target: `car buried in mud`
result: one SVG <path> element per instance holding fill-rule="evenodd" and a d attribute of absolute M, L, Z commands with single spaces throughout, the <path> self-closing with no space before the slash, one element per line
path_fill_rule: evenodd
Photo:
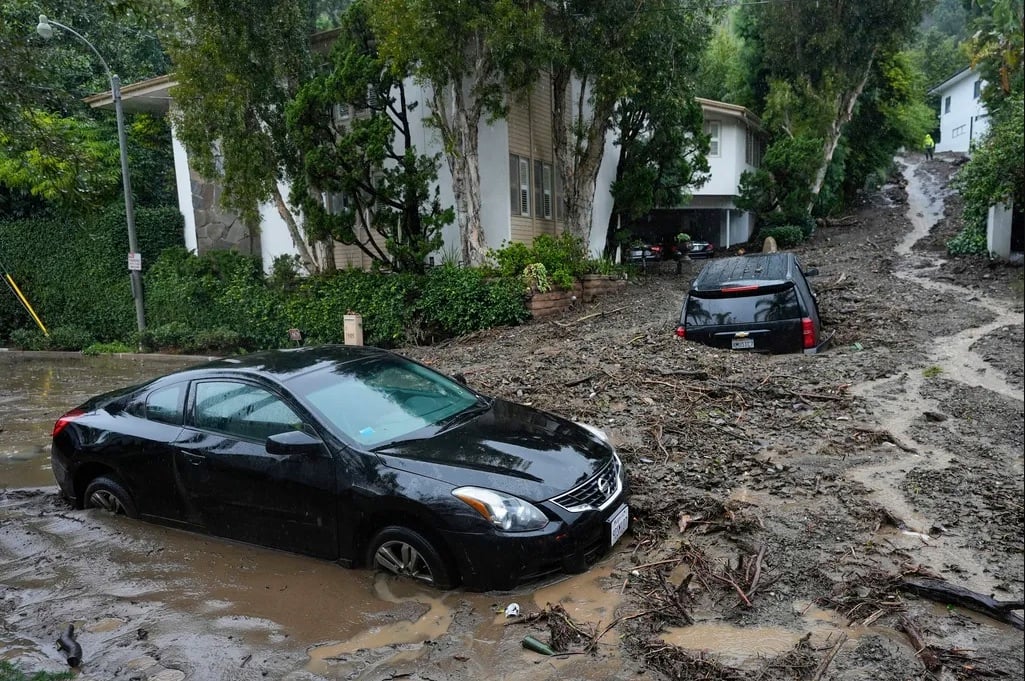
<path fill-rule="evenodd" d="M 482 394 L 423 365 L 382 349 L 346 346 L 318 346 L 228 358 L 170 374 L 144 384 L 95 397 L 61 417 L 54 426 L 51 458 L 60 493 L 77 508 L 95 507 L 172 526 L 338 561 L 346 566 L 370 566 L 446 589 L 461 583 L 470 590 L 506 589 L 556 572 L 582 572 L 622 538 L 629 521 L 625 470 L 606 436 L 597 428 Z"/>

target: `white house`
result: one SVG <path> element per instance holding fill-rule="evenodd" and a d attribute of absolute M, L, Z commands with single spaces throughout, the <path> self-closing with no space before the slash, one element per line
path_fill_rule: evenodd
<path fill-rule="evenodd" d="M 551 91 L 546 78 L 524 101 L 510 101 L 508 117 L 480 126 L 479 156 L 481 187 L 481 219 L 487 246 L 495 249 L 513 240 L 530 244 L 538 234 L 558 234 L 567 230 L 554 154 L 551 112 Z M 259 229 L 252 229 L 219 206 L 220 188 L 192 171 L 185 148 L 175 137 L 173 144 L 179 205 L 185 221 L 185 245 L 197 253 L 220 249 L 232 249 L 261 256 L 264 269 L 269 271 L 275 257 L 298 253 L 287 228 L 273 203 L 261 205 Z M 594 255 L 603 249 L 613 201 L 609 189 L 614 179 L 619 150 L 608 135 L 594 199 L 590 251 Z M 126 110 L 166 113 L 173 104 L 173 78 L 165 76 L 122 87 L 123 106 Z M 412 121 L 414 141 L 423 154 L 434 154 L 442 150 L 439 134 L 419 119 Z M 337 267 L 369 267 L 371 261 L 357 246 L 335 243 L 334 252 Z M 432 257 L 437 263 L 459 252 L 458 226 L 452 223 L 443 233 L 445 246 Z M 451 177 L 447 164 L 441 162 L 437 184 L 442 205 L 454 205 Z M 89 97 L 86 102 L 93 107 L 112 107 L 110 92 Z M 418 85 L 407 83 L 407 95 L 426 103 Z"/>
<path fill-rule="evenodd" d="M 973 142 L 978 139 L 987 131 L 989 124 L 987 111 L 981 97 L 981 93 L 984 83 L 979 74 L 970 67 L 966 67 L 930 91 L 930 95 L 938 95 L 940 99 L 939 109 L 940 131 L 939 138 L 936 142 L 935 152 L 955 152 L 968 153 Z"/>
<path fill-rule="evenodd" d="M 694 239 L 711 241 L 718 247 L 728 247 L 748 241 L 754 228 L 754 214 L 735 207 L 741 175 L 760 166 L 765 142 L 765 134 L 760 120 L 754 113 L 742 106 L 701 98 L 696 98 L 702 108 L 704 132 L 710 136 L 708 159 L 710 171 L 708 181 L 699 187 L 691 188 L 692 200 L 684 207 L 655 210 L 632 227 L 636 233 L 659 240 L 684 231 Z"/>

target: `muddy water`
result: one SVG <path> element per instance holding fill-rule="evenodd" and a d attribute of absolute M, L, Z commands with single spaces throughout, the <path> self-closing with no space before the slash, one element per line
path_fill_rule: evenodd
<path fill-rule="evenodd" d="M 620 600 L 618 585 L 610 586 L 615 555 L 589 572 L 507 594 L 442 593 L 364 570 L 348 570 L 331 563 L 93 512 L 63 512 L 26 516 L 20 506 L 40 503 L 40 495 L 50 496 L 58 506 L 49 465 L 49 433 L 55 418 L 93 395 L 143 381 L 196 362 L 188 358 L 87 358 L 75 355 L 0 352 L 0 487 L 43 489 L 9 497 L 0 509 L 0 584 L 20 595 L 9 606 L 27 622 L 36 619 L 44 629 L 27 637 L 5 635 L 0 620 L 0 659 L 22 659 L 34 667 L 53 663 L 48 622 L 73 621 L 87 650 L 86 660 L 94 670 L 100 662 L 87 653 L 101 650 L 108 669 L 139 670 L 139 679 L 162 673 L 182 678 L 180 668 L 210 672 L 269 663 L 246 657 L 248 651 L 278 650 L 280 665 L 317 678 L 376 678 L 424 663 L 434 649 L 424 642 L 445 642 L 454 649 L 455 674 L 491 678 L 512 659 L 520 662 L 500 676 L 504 679 L 558 678 L 564 672 L 581 679 L 608 679 L 619 670 L 618 635 L 611 631 L 603 640 L 601 659 L 572 657 L 547 660 L 540 678 L 537 655 L 519 647 L 524 628 L 504 616 L 504 606 L 517 601 L 524 616 L 559 603 L 578 621 L 611 623 Z M 89 561 L 63 561 L 60 556 L 89 554 Z M 157 660 L 146 646 L 151 644 L 166 653 Z"/>
<path fill-rule="evenodd" d="M 49 462 L 50 431 L 55 420 L 93 395 L 140 382 L 195 363 L 196 358 L 132 357 L 87 357 L 70 353 L 28 353 L 0 351 L 0 487 L 14 488 L 43 486 L 54 484 Z"/>
<path fill-rule="evenodd" d="M 909 468 L 945 469 L 952 461 L 954 454 L 939 447 L 917 443 L 912 434 L 912 423 L 926 411 L 942 411 L 936 401 L 924 396 L 925 385 L 932 374 L 973 387 L 982 388 L 1019 404 L 1023 403 L 1023 392 L 972 349 L 977 341 L 998 328 L 1025 323 L 1024 315 L 995 300 L 986 300 L 972 296 L 962 288 L 930 279 L 927 274 L 939 268 L 943 261 L 932 256 L 916 255 L 912 249 L 916 242 L 926 236 L 943 214 L 943 199 L 916 171 L 917 165 L 904 164 L 903 173 L 907 181 L 908 215 L 913 227 L 896 249 L 900 259 L 895 275 L 929 292 L 976 305 L 988 320 L 967 329 L 954 331 L 939 328 L 923 365 L 917 370 L 857 386 L 854 392 L 870 403 L 882 426 L 894 436 L 900 447 L 884 443 L 882 462 L 852 471 L 849 475 L 872 491 L 873 498 L 906 525 L 888 540 L 903 548 L 918 548 L 934 565 L 951 564 L 965 566 L 975 578 L 971 588 L 989 594 L 997 584 L 969 547 L 959 547 L 943 538 L 927 536 L 934 520 L 917 513 L 898 486 Z"/>

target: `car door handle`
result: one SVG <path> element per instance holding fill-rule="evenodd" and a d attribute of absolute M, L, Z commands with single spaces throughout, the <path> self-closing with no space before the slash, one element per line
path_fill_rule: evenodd
<path fill-rule="evenodd" d="M 188 463 L 192 465 L 201 465 L 206 459 L 205 455 L 185 450 L 180 450 L 180 452 Z"/>

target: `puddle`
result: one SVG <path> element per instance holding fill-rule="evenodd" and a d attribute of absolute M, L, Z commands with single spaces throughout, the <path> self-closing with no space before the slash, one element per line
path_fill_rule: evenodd
<path fill-rule="evenodd" d="M 855 641 L 864 636 L 875 635 L 900 640 L 900 635 L 894 630 L 882 627 L 848 626 L 838 613 L 805 603 L 796 602 L 793 610 L 797 620 L 792 627 L 770 626 L 742 627 L 718 621 L 698 622 L 689 626 L 668 628 L 661 638 L 668 643 L 690 651 L 713 655 L 725 663 L 740 667 L 755 662 L 760 658 L 769 658 L 788 652 L 804 637 L 810 635 L 809 644 L 818 650 L 833 645 L 841 633 L 846 634 L 849 641 Z"/>
<path fill-rule="evenodd" d="M 0 352 L 0 487 L 14 488 L 53 485 L 49 457 L 50 435 L 53 424 L 62 414 L 93 396 L 117 388 L 134 384 L 195 363 L 193 358 L 142 358 L 90 357 L 49 353 L 29 354 L 14 352 Z"/>

